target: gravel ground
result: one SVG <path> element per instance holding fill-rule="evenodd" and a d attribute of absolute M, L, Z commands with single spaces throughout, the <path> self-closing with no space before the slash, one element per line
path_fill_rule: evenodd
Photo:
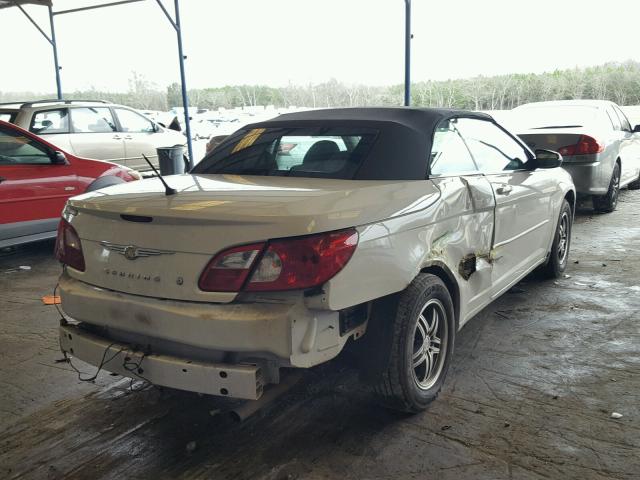
<path fill-rule="evenodd" d="M 56 332 L 58 317 L 54 307 L 43 305 L 40 298 L 51 293 L 60 268 L 51 257 L 52 243 L 33 245 L 0 257 L 0 437 L 0 478 L 43 479 L 203 478 L 230 479 L 349 479 L 448 478 L 499 479 L 640 479 L 640 235 L 640 192 L 622 191 L 618 211 L 600 216 L 583 207 L 576 217 L 568 278 L 547 282 L 532 276 L 479 314 L 459 333 L 453 365 L 440 398 L 424 413 L 412 416 L 398 415 L 378 407 L 343 360 L 307 372 L 301 382 L 279 400 L 242 424 L 234 423 L 225 412 L 230 406 L 220 400 L 186 393 L 154 389 L 135 391 L 128 380 L 102 373 L 94 383 L 80 383 L 68 364 L 60 363 Z M 613 411 L 624 415 L 618 419 L 610 418 Z M 86 372 L 95 371 L 79 363 Z"/>

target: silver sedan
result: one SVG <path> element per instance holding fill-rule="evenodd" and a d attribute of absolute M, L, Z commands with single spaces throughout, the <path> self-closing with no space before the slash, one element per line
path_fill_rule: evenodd
<path fill-rule="evenodd" d="M 632 127 L 626 116 L 616 104 L 608 101 L 592 100 L 570 100 L 533 103 L 523 105 L 513 110 L 512 124 L 520 136 L 533 150 L 542 148 L 557 151 L 564 157 L 563 167 L 572 175 L 578 194 L 592 196 L 594 208 L 601 212 L 610 212 L 616 209 L 619 189 L 627 186 L 631 189 L 640 189 L 640 125 Z"/>

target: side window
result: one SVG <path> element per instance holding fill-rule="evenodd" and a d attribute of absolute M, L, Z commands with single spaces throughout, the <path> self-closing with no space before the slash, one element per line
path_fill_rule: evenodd
<path fill-rule="evenodd" d="M 149 133 L 154 131 L 153 123 L 138 113 L 125 109 L 117 108 L 115 109 L 123 132 L 130 132 L 134 133 L 139 132 Z"/>
<path fill-rule="evenodd" d="M 617 131 L 623 130 L 622 129 L 622 125 L 618 116 L 612 108 L 607 108 L 607 110 L 606 111 L 613 125 L 613 129 Z"/>
<path fill-rule="evenodd" d="M 478 119 L 462 118 L 458 122 L 458 128 L 470 150 L 481 172 L 486 173 L 496 173 L 501 171 L 522 169 L 528 158 L 526 150 L 509 135 L 492 122 Z"/>
<path fill-rule="evenodd" d="M 41 145 L 32 139 L 17 132 L 0 129 L 0 165 L 41 164 L 51 164 L 51 159 L 45 147 Z"/>
<path fill-rule="evenodd" d="M 69 117 L 67 109 L 54 109 L 56 110 L 38 111 L 33 114 L 30 130 L 32 132 L 40 135 L 44 134 L 69 133 Z"/>
<path fill-rule="evenodd" d="M 631 132 L 632 130 L 630 123 L 625 114 L 617 107 L 613 107 L 618 116 L 623 130 Z"/>
<path fill-rule="evenodd" d="M 283 136 L 280 141 L 276 155 L 277 170 L 290 170 L 296 167 L 301 168 L 305 167 L 305 170 L 338 170 L 343 167 L 349 156 L 344 139 L 340 136 Z M 347 137 L 356 145 L 362 137 Z"/>
<path fill-rule="evenodd" d="M 13 123 L 17 114 L 17 112 L 0 112 L 0 120 L 7 121 L 5 122 Z"/>
<path fill-rule="evenodd" d="M 71 117 L 74 133 L 109 133 L 117 131 L 110 109 L 103 107 L 95 108 L 83 107 L 81 108 L 73 108 L 71 111 Z"/>
<path fill-rule="evenodd" d="M 453 175 L 477 171 L 477 168 L 470 153 L 456 128 L 456 120 L 447 120 L 438 125 L 434 134 L 432 148 L 430 158 L 430 174 L 436 176 L 442 176 Z"/>

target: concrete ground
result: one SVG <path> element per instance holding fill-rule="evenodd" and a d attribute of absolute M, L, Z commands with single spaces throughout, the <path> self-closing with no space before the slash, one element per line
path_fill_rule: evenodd
<path fill-rule="evenodd" d="M 458 335 L 454 361 L 441 396 L 426 412 L 413 416 L 399 415 L 376 406 L 366 388 L 356 382 L 356 374 L 341 361 L 307 372 L 301 382 L 276 402 L 242 424 L 233 423 L 220 400 L 180 392 L 152 389 L 131 392 L 128 380 L 101 373 L 95 383 L 81 383 L 67 363 L 59 363 L 56 332 L 58 317 L 54 307 L 42 305 L 41 297 L 52 292 L 60 268 L 51 257 L 52 243 L 29 246 L 0 259 L 0 479 L 298 479 L 398 479 L 413 478 L 462 479 L 640 479 L 640 192 L 623 191 L 618 211 L 604 216 L 583 209 L 576 218 L 568 277 L 553 282 L 530 277 L 475 317 Z M 96 369 L 78 362 L 83 371 L 92 372 Z M 610 418 L 613 411 L 624 415 L 618 419 Z"/>

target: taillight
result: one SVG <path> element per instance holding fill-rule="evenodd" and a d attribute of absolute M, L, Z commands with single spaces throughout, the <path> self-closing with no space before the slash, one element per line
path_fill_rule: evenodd
<path fill-rule="evenodd" d="M 258 255 L 264 249 L 264 244 L 261 243 L 231 248 L 216 255 L 209 263 L 201 275 L 199 281 L 199 288 L 204 291 L 232 292 L 240 290 L 244 284 Z"/>
<path fill-rule="evenodd" d="M 72 225 L 64 219 L 61 219 L 58 227 L 56 244 L 55 249 L 55 256 L 60 262 L 80 271 L 85 271 L 85 263 L 80 238 Z"/>
<path fill-rule="evenodd" d="M 252 275 L 245 290 L 254 291 L 304 289 L 313 287 L 323 284 L 337 274 L 349 261 L 358 243 L 358 232 L 354 229 L 293 239 L 277 240 L 269 243 L 268 247 Z"/>
<path fill-rule="evenodd" d="M 600 144 L 595 138 L 587 135 L 581 135 L 576 144 L 563 147 L 557 150 L 561 155 L 565 156 L 580 155 L 601 153 L 604 149 L 604 145 Z"/>
<path fill-rule="evenodd" d="M 300 289 L 306 289 L 321 285 L 336 275 L 349 261 L 358 244 L 358 234 L 355 228 L 341 231 L 288 239 L 272 240 L 266 244 L 256 244 L 233 248 L 219 253 L 209 264 L 200 277 L 199 286 L 203 291 L 276 291 Z"/>

